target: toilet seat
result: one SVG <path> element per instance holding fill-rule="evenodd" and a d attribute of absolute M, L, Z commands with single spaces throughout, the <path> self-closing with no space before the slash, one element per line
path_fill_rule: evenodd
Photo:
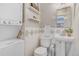
<path fill-rule="evenodd" d="M 47 48 L 41 47 L 39 47 L 34 51 L 34 55 L 37 56 L 47 56 Z"/>

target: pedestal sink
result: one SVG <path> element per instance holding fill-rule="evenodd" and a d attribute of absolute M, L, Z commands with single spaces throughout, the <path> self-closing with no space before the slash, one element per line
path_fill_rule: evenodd
<path fill-rule="evenodd" d="M 69 37 L 70 36 L 64 36 L 56 34 L 55 34 L 56 46 L 56 56 L 66 56 L 66 47 L 67 49 L 66 44 L 68 43 L 72 43 L 74 39 L 74 37 L 73 36 Z M 71 48 L 70 46 L 69 49 Z"/>
<path fill-rule="evenodd" d="M 70 42 L 71 42 L 75 39 L 74 38 L 73 36 L 64 36 L 55 34 L 55 39 L 59 41 Z"/>

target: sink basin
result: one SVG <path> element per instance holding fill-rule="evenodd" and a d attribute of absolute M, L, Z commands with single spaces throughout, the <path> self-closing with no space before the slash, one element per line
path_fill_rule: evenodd
<path fill-rule="evenodd" d="M 74 40 L 74 36 L 73 35 L 71 36 L 67 36 L 64 34 L 63 33 L 64 29 L 67 29 L 65 28 L 58 28 L 55 30 L 55 34 L 54 35 L 56 40 L 68 42 L 70 42 Z"/>
<path fill-rule="evenodd" d="M 74 38 L 73 36 L 68 37 L 70 36 L 63 36 L 55 34 L 55 39 L 60 41 L 71 42 L 75 39 Z"/>

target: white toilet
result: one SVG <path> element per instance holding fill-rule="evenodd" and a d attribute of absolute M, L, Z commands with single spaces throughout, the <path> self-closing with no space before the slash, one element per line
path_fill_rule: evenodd
<path fill-rule="evenodd" d="M 36 50 L 34 52 L 34 56 L 47 56 L 47 48 L 48 44 L 47 46 L 47 41 L 43 39 L 41 39 L 40 42 L 40 47 L 36 48 Z M 45 43 L 43 42 L 46 41 Z M 46 44 L 46 45 L 45 46 L 45 44 Z"/>
<path fill-rule="evenodd" d="M 34 56 L 45 56 L 49 55 L 49 51 L 48 50 L 50 49 L 52 38 L 53 40 L 53 36 L 48 30 L 43 33 L 42 34 L 40 37 L 40 47 L 36 48 L 34 52 Z"/>
<path fill-rule="evenodd" d="M 47 48 L 42 47 L 38 47 L 34 52 L 34 56 L 47 56 Z"/>

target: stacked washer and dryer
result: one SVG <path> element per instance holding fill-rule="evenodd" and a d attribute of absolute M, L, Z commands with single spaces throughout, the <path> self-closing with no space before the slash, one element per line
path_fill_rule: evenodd
<path fill-rule="evenodd" d="M 21 30 L 22 22 L 22 4 L 18 3 L 8 3 L 10 4 L 6 3 L 1 3 L 0 6 L 0 56 L 23 56 L 24 54 L 24 40 L 18 39 L 17 40 L 17 36 L 20 30 Z"/>

